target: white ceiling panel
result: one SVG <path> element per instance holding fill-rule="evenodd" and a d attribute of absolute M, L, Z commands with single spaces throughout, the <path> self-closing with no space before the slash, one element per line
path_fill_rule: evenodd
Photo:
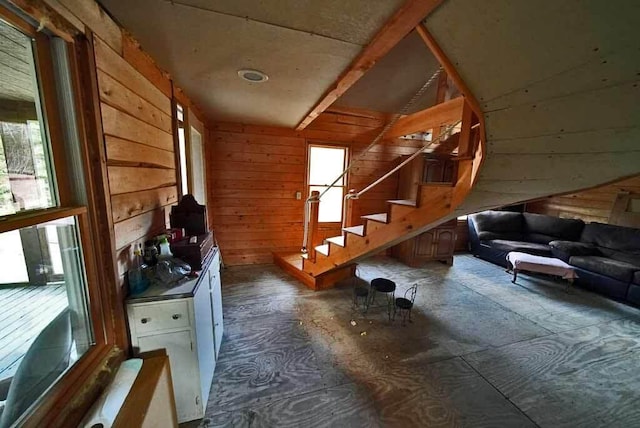
<path fill-rule="evenodd" d="M 326 1 L 306 1 L 300 2 L 280 0 L 270 2 L 253 0 L 208 2 L 188 0 L 192 5 L 156 0 L 139 0 L 135 2 L 120 0 L 101 0 L 104 7 L 127 29 L 136 37 L 142 46 L 157 62 L 160 66 L 168 71 L 191 98 L 214 120 L 294 127 L 302 119 L 353 60 L 362 49 L 361 41 L 371 37 L 395 10 L 400 1 L 360 1 L 350 2 Z M 266 83 L 249 83 L 237 77 L 237 71 L 244 68 L 254 68 L 262 71 L 270 77 Z M 354 19 L 360 25 L 349 25 Z M 249 14 L 249 19 L 240 16 Z"/>
<path fill-rule="evenodd" d="M 336 105 L 346 107 L 366 109 L 389 113 L 399 113 L 402 109 L 415 94 L 429 79 L 439 67 L 438 62 L 417 33 L 413 31 L 399 43 L 340 98 L 336 101 Z M 435 104 L 438 82 L 437 78 L 429 87 L 427 91 L 418 99 L 414 103 L 406 113 L 411 113 L 425 109 Z"/>
<path fill-rule="evenodd" d="M 222 1 L 200 0 L 172 0 L 173 4 L 181 4 L 239 17 L 247 17 L 254 20 L 288 28 L 325 36 L 339 40 L 362 45 L 367 44 L 379 29 L 404 1 L 402 0 L 260 0 L 230 0 Z"/>

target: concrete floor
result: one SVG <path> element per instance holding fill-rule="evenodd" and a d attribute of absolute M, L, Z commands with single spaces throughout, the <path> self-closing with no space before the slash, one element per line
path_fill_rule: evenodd
<path fill-rule="evenodd" d="M 477 427 L 640 426 L 640 311 L 577 288 L 565 293 L 565 284 L 544 277 L 520 275 L 516 286 L 502 268 L 469 256 L 457 256 L 452 268 L 436 263 L 423 269 L 413 269 L 386 257 L 371 258 L 359 266 L 358 275 L 366 281 L 382 276 L 396 281 L 399 295 L 414 282 L 419 284 L 412 323 L 402 326 L 399 321 L 388 322 L 385 308 L 373 308 L 365 316 L 352 308 L 352 285 L 321 292 L 310 291 L 274 266 L 230 268 L 223 272 L 223 295 L 226 331 L 203 426 L 354 427 L 468 426 Z"/>

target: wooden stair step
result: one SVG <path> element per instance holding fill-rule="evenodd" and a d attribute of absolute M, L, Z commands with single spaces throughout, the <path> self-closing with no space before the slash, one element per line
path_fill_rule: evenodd
<path fill-rule="evenodd" d="M 295 252 L 293 253 L 273 253 L 274 260 L 281 263 L 275 263 L 281 266 L 286 265 L 294 268 L 300 270 L 303 268 L 303 264 L 302 257 L 305 257 L 306 255 L 299 252 Z"/>
<path fill-rule="evenodd" d="M 415 207 L 417 206 L 417 202 L 413 200 L 388 200 L 387 203 L 391 204 L 407 206 L 411 207 Z"/>
<path fill-rule="evenodd" d="M 332 243 L 341 247 L 344 247 L 345 245 L 345 238 L 343 234 L 342 236 L 338 236 L 334 237 L 326 238 L 325 241 Z"/>
<path fill-rule="evenodd" d="M 360 225 L 356 226 L 342 228 L 344 232 L 353 234 L 359 236 L 364 236 L 364 225 Z"/>
<path fill-rule="evenodd" d="M 325 245 L 320 245 L 315 247 L 316 252 L 325 255 L 323 256 L 328 256 L 329 254 L 329 245 L 327 244 L 323 244 Z"/>
<path fill-rule="evenodd" d="M 388 215 L 387 213 L 380 213 L 378 214 L 373 214 L 369 215 L 361 216 L 361 218 L 382 223 L 387 223 Z"/>

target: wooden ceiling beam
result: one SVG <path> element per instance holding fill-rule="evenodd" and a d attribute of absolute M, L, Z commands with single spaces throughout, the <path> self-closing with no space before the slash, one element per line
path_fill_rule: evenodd
<path fill-rule="evenodd" d="M 296 130 L 300 131 L 304 129 L 352 86 L 371 68 L 411 31 L 430 13 L 440 4 L 443 0 L 407 0 L 402 6 L 381 29 L 347 69 L 340 75 L 335 83 L 297 126 Z"/>
<path fill-rule="evenodd" d="M 458 97 L 453 99 L 426 109 L 403 117 L 398 120 L 385 135 L 385 138 L 394 138 L 428 130 L 459 121 L 462 117 L 463 108 L 465 97 Z"/>
<path fill-rule="evenodd" d="M 442 66 L 448 76 L 452 79 L 456 86 L 464 96 L 474 112 L 478 117 L 482 117 L 482 110 L 479 103 L 466 84 L 460 75 L 457 70 L 437 43 L 435 39 L 422 23 L 415 28 L 417 32 Z"/>

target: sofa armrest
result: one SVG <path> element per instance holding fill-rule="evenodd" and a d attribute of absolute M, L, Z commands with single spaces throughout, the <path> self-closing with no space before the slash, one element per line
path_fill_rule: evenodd
<path fill-rule="evenodd" d="M 594 245 L 580 242 L 570 241 L 564 241 L 556 240 L 549 243 L 553 256 L 567 262 L 568 262 L 571 256 L 596 256 L 601 254 L 598 248 Z"/>
<path fill-rule="evenodd" d="M 7 378 L 0 381 L 0 401 L 5 401 L 7 397 L 9 389 L 13 379 L 13 377 L 9 377 L 11 378 Z"/>

